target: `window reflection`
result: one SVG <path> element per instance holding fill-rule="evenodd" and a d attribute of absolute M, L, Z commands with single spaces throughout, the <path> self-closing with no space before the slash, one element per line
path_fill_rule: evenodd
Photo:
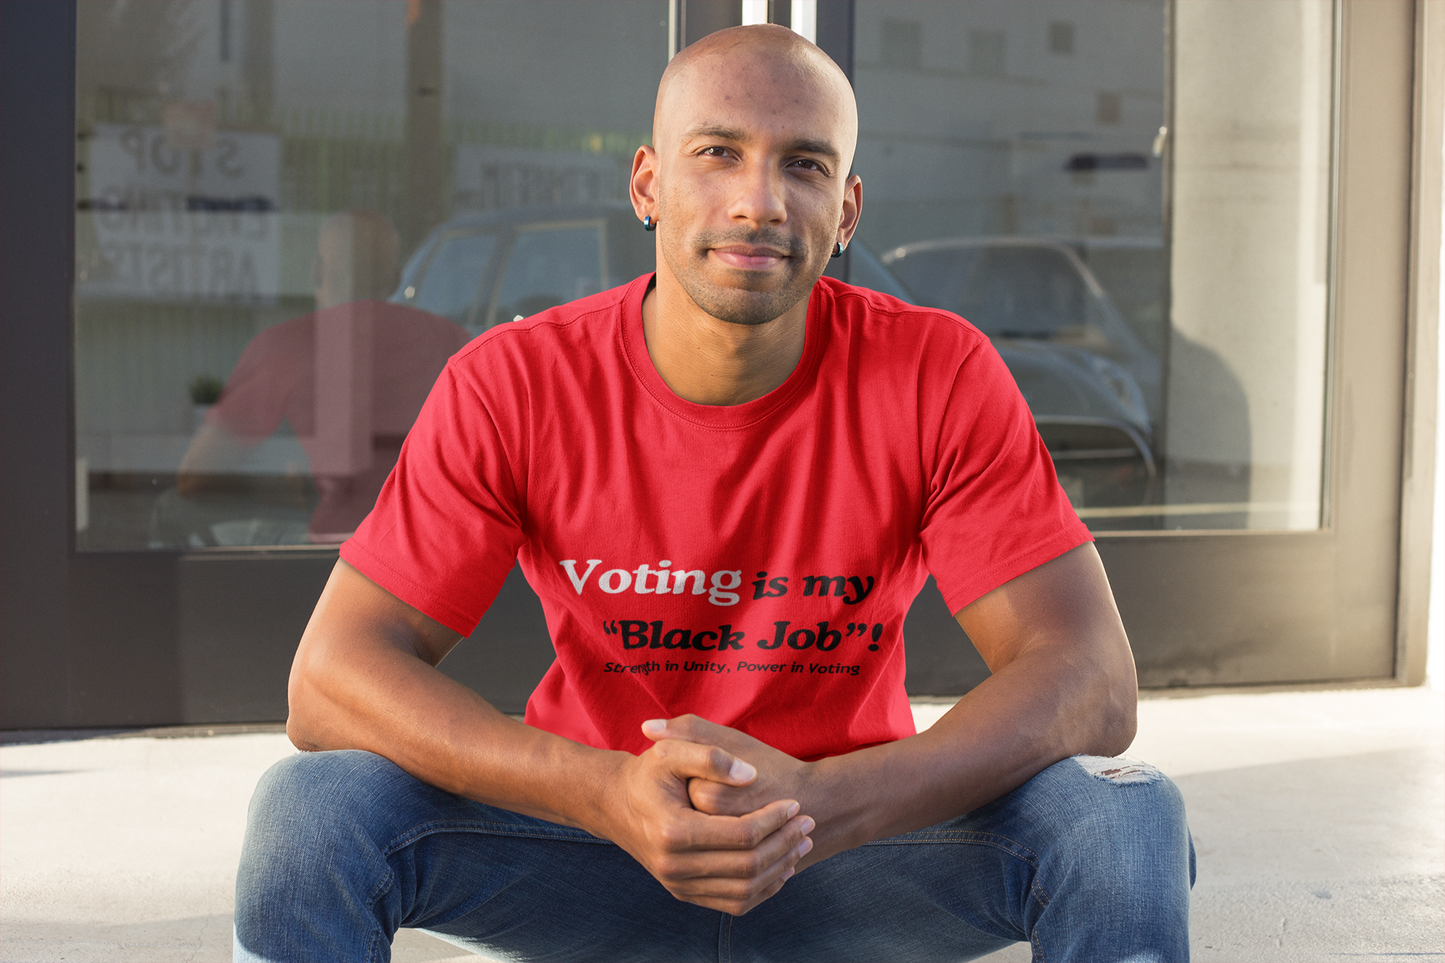
<path fill-rule="evenodd" d="M 497 246 L 497 235 L 490 232 L 468 232 L 454 230 L 443 233 L 434 245 L 423 248 L 425 263 L 419 266 L 402 289 L 402 299 L 420 309 L 446 316 L 461 324 L 473 324 L 483 279 L 490 273 L 492 257 Z"/>
<path fill-rule="evenodd" d="M 861 130 L 855 167 L 864 177 L 866 202 L 850 270 L 852 280 L 964 316 L 989 336 L 1018 382 L 1076 510 L 1094 530 L 1318 526 L 1320 506 L 1325 273 L 1331 30 L 1328 2 L 1264 5 L 1146 0 L 930 3 L 913 0 L 858 0 L 854 52 Z M 1166 17 L 1175 16 L 1174 118 L 1165 114 Z"/>
<path fill-rule="evenodd" d="M 655 252 L 650 236 L 640 230 L 631 206 L 620 201 L 605 204 L 526 206 L 455 217 L 425 239 L 405 268 L 395 301 L 435 311 L 467 326 L 473 333 L 620 285 L 655 268 Z"/>
<path fill-rule="evenodd" d="M 355 211 L 336 214 L 322 225 L 314 265 L 316 311 L 269 328 L 247 346 L 225 386 L 181 458 L 174 495 L 162 496 L 157 504 L 151 542 L 183 546 L 336 543 L 348 538 L 371 508 L 430 389 L 448 359 L 470 339 L 466 331 L 443 317 L 382 300 L 396 288 L 399 240 L 391 222 L 372 211 Z M 308 519 L 295 506 L 269 505 L 246 477 L 233 474 L 248 454 L 284 422 L 290 424 L 307 456 L 316 497 Z"/>
<path fill-rule="evenodd" d="M 79 546 L 82 550 L 317 544 L 342 539 L 366 512 L 445 357 L 483 329 L 626 281 L 652 269 L 651 245 L 626 206 L 626 176 L 634 149 L 649 136 L 652 97 L 667 56 L 667 0 L 461 2 L 457 0 L 350 0 L 342 17 L 330 0 L 157 0 L 142 4 L 96 0 L 77 7 L 76 426 Z"/>
<path fill-rule="evenodd" d="M 556 1 L 352 0 L 344 17 L 317 0 L 96 0 L 77 7 L 76 433 L 82 549 L 309 543 L 345 535 L 415 413 L 412 389 L 381 384 L 376 358 L 407 358 L 395 377 L 423 381 L 443 343 L 627 281 L 652 268 L 652 245 L 625 202 L 628 162 L 651 125 L 651 98 L 667 52 L 667 0 Z M 1256 5 L 1138 0 L 936 3 L 919 0 L 857 0 L 854 59 L 866 208 L 850 257 L 853 281 L 960 313 L 989 333 L 1021 386 L 1076 508 L 1093 528 L 1316 527 L 1320 517 L 1332 30 L 1328 1 Z M 310 271 L 343 222 L 353 248 L 390 265 L 334 302 Z M 1165 117 L 1166 11 L 1175 16 L 1174 118 Z"/>

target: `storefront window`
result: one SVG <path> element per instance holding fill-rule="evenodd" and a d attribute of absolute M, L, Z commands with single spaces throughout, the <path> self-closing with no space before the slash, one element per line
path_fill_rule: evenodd
<path fill-rule="evenodd" d="M 988 334 L 1015 375 L 1076 509 L 1094 530 L 1311 529 L 1320 525 L 1331 166 L 1333 9 L 1327 0 L 1274 4 L 1149 0 L 934 3 L 917 0 L 858 0 L 854 58 L 861 131 L 856 168 L 864 178 L 865 208 L 851 269 L 859 283 L 896 284 L 912 300 L 957 311 Z"/>
<path fill-rule="evenodd" d="M 251 0 L 96 1 L 78 5 L 78 146 L 75 315 L 78 544 L 82 550 L 314 545 L 340 542 L 368 510 L 445 358 L 481 330 L 651 271 L 651 253 L 625 201 L 632 152 L 649 138 L 652 96 L 668 54 L 667 0 L 518 2 Z"/>
<path fill-rule="evenodd" d="M 652 247 L 625 201 L 629 161 L 649 135 L 652 97 L 670 45 L 668 1 L 353 0 L 342 8 L 325 0 L 98 0 L 78 5 L 75 386 L 78 544 L 82 550 L 331 545 L 347 536 L 369 508 L 444 360 L 474 334 L 652 270 Z M 862 128 L 855 168 L 864 178 L 865 214 L 849 260 L 852 281 L 961 313 L 988 334 L 1019 382 L 1074 506 L 1094 530 L 1313 529 L 1321 523 L 1332 167 L 1334 8 L 1329 0 L 1268 4 L 1128 0 L 942 3 L 925 0 L 857 0 L 853 65 Z"/>

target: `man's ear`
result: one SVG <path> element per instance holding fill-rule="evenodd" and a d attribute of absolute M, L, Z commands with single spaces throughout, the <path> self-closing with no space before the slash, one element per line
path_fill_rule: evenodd
<path fill-rule="evenodd" d="M 658 160 L 656 152 L 651 146 L 644 145 L 639 147 L 634 157 L 630 180 L 630 198 L 636 214 L 639 219 L 650 215 L 655 222 L 658 216 L 656 191 L 657 183 L 657 166 Z"/>
<path fill-rule="evenodd" d="M 861 176 L 852 173 L 845 183 L 843 203 L 839 226 L 838 240 L 845 248 L 856 230 L 861 215 L 862 201 Z"/>

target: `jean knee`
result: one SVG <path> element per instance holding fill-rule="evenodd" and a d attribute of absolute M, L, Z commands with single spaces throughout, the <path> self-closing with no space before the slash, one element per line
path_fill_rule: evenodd
<path fill-rule="evenodd" d="M 291 755 L 272 765 L 261 777 L 253 794 L 248 814 L 250 822 L 268 826 L 278 823 L 292 824 L 317 818 L 329 813 L 337 803 L 343 804 L 350 794 L 343 785 L 356 769 L 349 758 L 359 754 L 347 752 L 331 752 L 313 753 L 302 752 Z"/>
<path fill-rule="evenodd" d="M 1048 768 L 1030 781 L 1029 806 L 1035 820 L 1050 827 L 1056 855 L 1075 871 L 1137 881 L 1147 888 L 1164 879 L 1194 883 L 1194 862 L 1181 791 L 1160 769 L 1125 757 L 1073 756 Z"/>
<path fill-rule="evenodd" d="M 238 958 L 290 959 L 305 956 L 288 940 L 297 933 L 349 933 L 364 942 L 389 939 L 399 916 L 386 846 L 397 833 L 397 810 L 407 808 L 408 787 L 421 785 L 390 762 L 369 752 L 341 751 L 295 754 L 275 764 L 262 776 L 252 797 L 236 884 L 235 934 Z M 322 959 L 374 958 L 367 949 L 338 950 L 328 942 Z M 314 925 L 318 919 L 329 921 L 318 930 Z"/>
<path fill-rule="evenodd" d="M 1088 790 L 1084 794 L 1091 806 L 1103 813 L 1125 821 L 1146 820 L 1149 824 L 1162 830 L 1172 826 L 1178 833 L 1186 830 L 1184 801 L 1176 784 L 1157 768 L 1126 756 L 1110 757 L 1079 755 L 1064 761 L 1061 765 L 1072 765 L 1088 777 Z"/>
<path fill-rule="evenodd" d="M 260 861 L 273 873 L 283 866 L 301 874 L 317 866 L 319 854 L 377 852 L 393 829 L 377 816 L 391 812 L 397 795 L 390 783 L 411 778 L 382 757 L 361 750 L 295 754 L 276 763 L 260 779 L 249 806 L 243 866 Z"/>
<path fill-rule="evenodd" d="M 1191 887 L 1194 880 L 1194 857 L 1183 797 L 1175 783 L 1155 767 L 1124 757 L 1075 756 L 1059 764 L 1069 770 L 1063 774 L 1071 797 L 1070 846 L 1079 852 L 1088 852 L 1097 864 L 1113 866 L 1125 878 L 1137 880 L 1142 887 L 1153 888 L 1164 880 L 1185 881 Z"/>

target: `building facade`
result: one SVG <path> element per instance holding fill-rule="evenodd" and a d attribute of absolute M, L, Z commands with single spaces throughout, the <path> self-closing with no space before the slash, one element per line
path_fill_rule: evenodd
<path fill-rule="evenodd" d="M 856 242 L 830 274 L 966 316 L 991 336 L 1029 402 L 1067 494 L 1096 535 L 1147 687 L 1423 678 L 1434 463 L 1441 198 L 1442 16 L 1430 0 L 1295 0 L 1265 5 L 1209 0 L 968 0 L 607 0 L 355 0 L 344 7 L 316 0 L 96 0 L 0 4 L 0 244 L 0 725 L 11 728 L 243 722 L 283 719 L 289 658 L 342 539 L 366 510 L 443 359 L 470 335 L 651 271 L 651 247 L 625 201 L 632 153 L 650 138 L 653 90 L 671 54 L 718 27 L 771 19 L 816 40 L 846 71 L 859 98 L 864 214 Z M 515 712 L 552 658 L 539 605 L 516 571 L 489 614 L 442 668 Z M 914 694 L 959 694 L 988 673 L 929 585 L 905 625 Z"/>

